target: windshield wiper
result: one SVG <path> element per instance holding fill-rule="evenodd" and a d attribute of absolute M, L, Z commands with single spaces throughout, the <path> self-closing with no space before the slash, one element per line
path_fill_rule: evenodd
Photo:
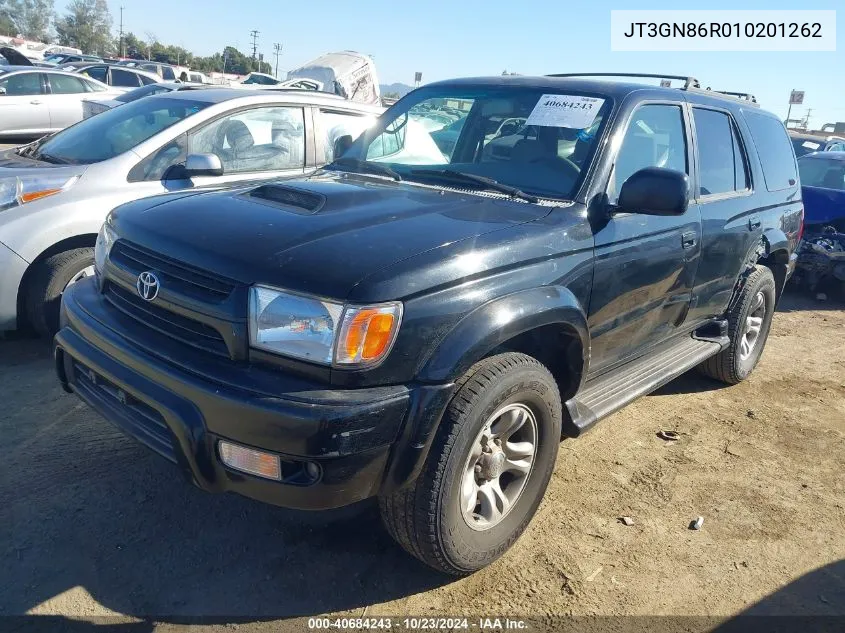
<path fill-rule="evenodd" d="M 332 162 L 330 166 L 335 165 L 343 167 L 349 167 L 355 170 L 364 171 L 385 175 L 397 181 L 403 180 L 400 174 L 388 166 L 383 164 L 370 162 L 351 157 L 340 157 Z"/>
<path fill-rule="evenodd" d="M 42 152 L 37 152 L 30 157 L 37 160 L 53 164 L 73 164 L 73 162 L 69 160 L 58 157 Z"/>
<path fill-rule="evenodd" d="M 538 197 L 528 194 L 515 187 L 501 183 L 491 178 L 470 173 L 449 169 L 414 169 L 410 171 L 411 175 L 434 177 L 440 177 L 463 182 L 481 185 L 487 189 L 507 194 L 514 198 L 521 199 L 530 202 L 535 203 L 539 201 Z"/>

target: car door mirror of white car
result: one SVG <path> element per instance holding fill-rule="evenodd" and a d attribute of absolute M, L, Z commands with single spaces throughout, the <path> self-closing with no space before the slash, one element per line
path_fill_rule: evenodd
<path fill-rule="evenodd" d="M 6 93 L 6 88 L 4 87 L 0 87 L 0 95 L 5 95 Z"/>
<path fill-rule="evenodd" d="M 220 157 L 218 155 L 210 153 L 198 153 L 187 155 L 185 162 L 184 173 L 189 178 L 200 176 L 222 176 L 224 171 Z"/>

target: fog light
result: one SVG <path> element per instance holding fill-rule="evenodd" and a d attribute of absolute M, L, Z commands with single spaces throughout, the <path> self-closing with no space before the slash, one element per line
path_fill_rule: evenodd
<path fill-rule="evenodd" d="M 319 477 L 320 473 L 320 468 L 316 463 L 312 462 L 306 462 L 305 466 L 305 470 L 307 475 L 311 480 L 315 480 Z"/>
<path fill-rule="evenodd" d="M 280 461 L 278 456 L 227 442 L 219 441 L 219 451 L 223 463 L 234 469 L 258 476 L 279 481 L 281 477 Z"/>

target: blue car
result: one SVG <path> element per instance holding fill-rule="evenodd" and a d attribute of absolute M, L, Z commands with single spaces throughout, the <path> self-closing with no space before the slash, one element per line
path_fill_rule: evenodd
<path fill-rule="evenodd" d="M 812 291 L 823 290 L 837 290 L 845 300 L 845 151 L 825 151 L 808 154 L 798 159 L 805 213 L 805 234 L 798 251 L 798 258 L 794 281 Z"/>
<path fill-rule="evenodd" d="M 805 225 L 809 228 L 816 225 L 833 226 L 845 233 L 845 151 L 827 151 L 808 154 L 799 158 L 798 162 L 805 208 Z"/>

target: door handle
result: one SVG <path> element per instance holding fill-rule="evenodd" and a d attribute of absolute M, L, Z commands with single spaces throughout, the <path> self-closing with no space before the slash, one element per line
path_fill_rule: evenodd
<path fill-rule="evenodd" d="M 43 102 L 39 100 L 32 100 L 31 99 L 30 104 L 35 105 L 39 105 Z"/>
<path fill-rule="evenodd" d="M 696 234 L 693 232 L 684 232 L 681 237 L 682 239 L 682 247 L 686 249 L 694 247 L 696 244 Z"/>
<path fill-rule="evenodd" d="M 759 216 L 751 216 L 749 219 L 749 230 L 753 230 L 760 227 L 761 225 L 761 220 Z"/>

